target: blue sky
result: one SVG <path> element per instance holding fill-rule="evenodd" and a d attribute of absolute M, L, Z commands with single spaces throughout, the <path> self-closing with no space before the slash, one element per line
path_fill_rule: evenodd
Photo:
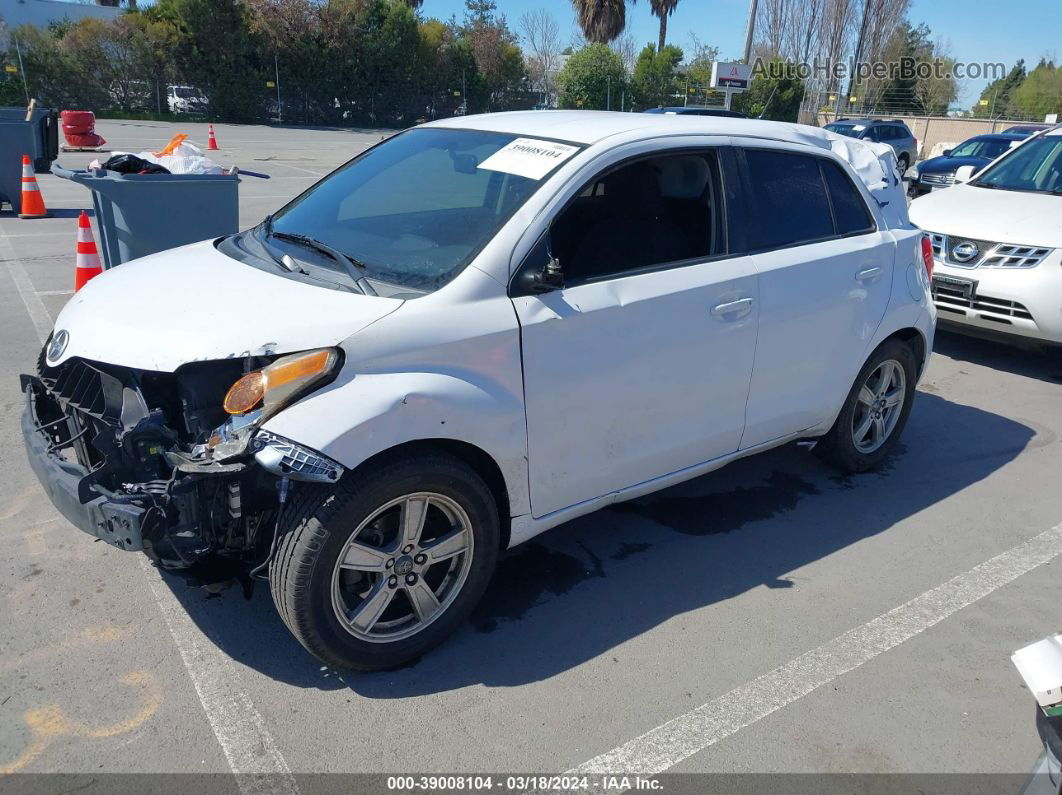
<path fill-rule="evenodd" d="M 1021 57 L 1031 69 L 1045 55 L 1057 61 L 1060 54 L 1058 34 L 1062 27 L 1062 4 L 1057 0 L 1014 0 L 1005 4 L 975 0 L 912 0 L 910 16 L 913 23 L 926 22 L 934 36 L 947 42 L 952 56 L 961 61 L 1001 61 L 1009 68 Z M 692 31 L 705 43 L 719 47 L 723 57 L 739 57 L 742 52 L 749 0 L 681 0 L 669 23 L 669 41 L 682 46 Z M 563 40 L 567 40 L 574 18 L 569 0 L 498 0 L 498 6 L 514 28 L 524 11 L 544 6 L 553 13 L 561 27 Z M 658 21 L 650 14 L 648 0 L 642 0 L 628 10 L 628 26 L 639 43 L 657 41 Z M 460 19 L 464 12 L 464 0 L 425 0 L 422 13 L 444 19 L 455 13 Z M 960 87 L 959 105 L 967 107 L 975 101 L 986 81 L 965 81 Z"/>

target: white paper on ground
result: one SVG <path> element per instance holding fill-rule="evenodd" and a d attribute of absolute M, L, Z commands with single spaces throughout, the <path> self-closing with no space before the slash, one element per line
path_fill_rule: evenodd
<path fill-rule="evenodd" d="M 518 138 L 497 151 L 477 167 L 483 169 L 513 174 L 536 180 L 540 179 L 578 151 L 578 147 L 570 145 L 530 138 Z"/>

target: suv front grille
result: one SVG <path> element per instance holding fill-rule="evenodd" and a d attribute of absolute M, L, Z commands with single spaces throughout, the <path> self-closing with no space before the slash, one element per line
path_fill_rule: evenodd
<path fill-rule="evenodd" d="M 950 266 L 962 268 L 995 268 L 1024 269 L 1037 267 L 1054 249 L 1041 247 L 1020 245 L 953 236 L 929 232 L 934 255 Z M 954 258 L 955 249 L 964 244 L 971 244 L 977 247 L 977 254 L 969 261 L 960 261 Z"/>
<path fill-rule="evenodd" d="M 920 176 L 920 182 L 927 185 L 940 186 L 950 186 L 954 184 L 955 178 L 954 173 L 944 173 L 940 174 L 926 174 Z"/>

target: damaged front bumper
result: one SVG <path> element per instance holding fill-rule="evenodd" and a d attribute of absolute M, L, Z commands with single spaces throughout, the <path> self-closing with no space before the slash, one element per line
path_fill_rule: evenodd
<path fill-rule="evenodd" d="M 114 499 L 94 490 L 88 482 L 89 471 L 77 463 L 65 460 L 53 449 L 53 445 L 41 430 L 34 408 L 33 385 L 27 391 L 27 405 L 22 418 L 22 431 L 30 465 L 53 504 L 70 523 L 87 533 L 122 549 L 135 551 L 144 549 L 145 522 L 150 506 L 134 499 Z"/>
<path fill-rule="evenodd" d="M 169 401 L 166 408 L 151 407 L 145 393 L 157 401 L 158 385 L 150 386 L 145 375 L 80 361 L 64 371 L 46 369 L 38 376 L 22 375 L 26 405 L 22 420 L 23 437 L 31 467 L 54 505 L 65 518 L 81 530 L 120 549 L 145 552 L 180 567 L 206 554 L 219 553 L 254 562 L 269 544 L 259 531 L 276 514 L 278 481 L 285 480 L 334 484 L 345 473 L 342 465 L 292 441 L 259 429 L 251 417 L 233 418 L 195 440 L 188 435 L 189 415 L 181 416 L 174 406 L 188 406 L 187 396 Z"/>

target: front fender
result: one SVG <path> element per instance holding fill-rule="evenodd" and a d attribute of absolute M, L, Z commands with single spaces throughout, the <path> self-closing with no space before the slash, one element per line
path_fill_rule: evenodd
<path fill-rule="evenodd" d="M 528 512 L 526 429 L 522 396 L 496 383 L 465 372 L 388 372 L 358 374 L 312 395 L 268 420 L 263 428 L 321 452 L 352 470 L 376 454 L 405 443 L 433 439 L 446 439 L 474 445 L 490 456 L 497 464 L 504 477 L 512 516 Z"/>

